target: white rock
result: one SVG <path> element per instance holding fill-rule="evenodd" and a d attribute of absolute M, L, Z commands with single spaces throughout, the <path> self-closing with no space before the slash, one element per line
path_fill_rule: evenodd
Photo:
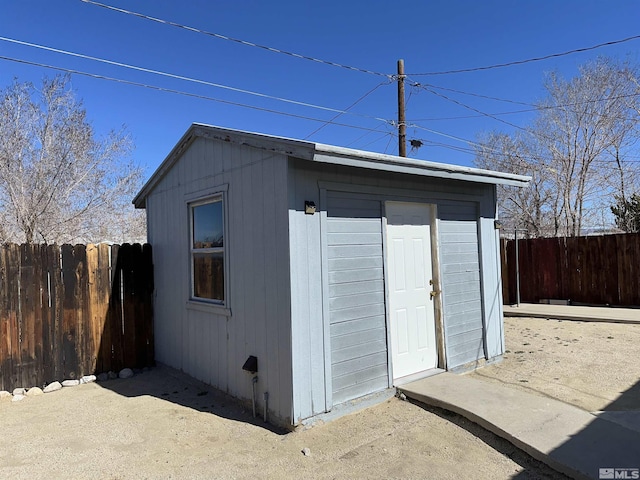
<path fill-rule="evenodd" d="M 25 395 L 30 397 L 35 396 L 43 395 L 43 390 L 38 387 L 33 387 L 28 389 Z"/>
<path fill-rule="evenodd" d="M 12 395 L 10 392 L 6 391 L 0 391 L 0 400 L 8 399 L 12 397 Z"/>
<path fill-rule="evenodd" d="M 12 402 L 17 402 L 22 400 L 26 397 L 24 395 L 20 394 L 16 395 L 13 395 Z"/>
<path fill-rule="evenodd" d="M 302 449 L 302 452 L 304 456 L 310 456 L 311 454 L 311 450 L 307 447 L 306 447 Z"/>
<path fill-rule="evenodd" d="M 13 390 L 13 394 L 14 396 L 19 395 L 24 395 L 26 391 L 26 389 L 24 388 L 16 388 Z"/>
<path fill-rule="evenodd" d="M 96 376 L 94 375 L 84 375 L 80 380 L 80 384 L 82 384 L 91 383 L 96 381 Z"/>
<path fill-rule="evenodd" d="M 132 369 L 128 368 L 123 368 L 119 373 L 119 378 L 123 379 L 130 378 L 134 376 L 134 373 Z"/>
<path fill-rule="evenodd" d="M 62 386 L 60 382 L 56 381 L 49 384 L 44 388 L 43 392 L 45 393 L 49 393 L 62 389 Z"/>
<path fill-rule="evenodd" d="M 75 379 L 68 379 L 70 380 L 65 380 L 62 382 L 62 386 L 65 387 L 70 387 L 79 385 L 79 380 Z"/>

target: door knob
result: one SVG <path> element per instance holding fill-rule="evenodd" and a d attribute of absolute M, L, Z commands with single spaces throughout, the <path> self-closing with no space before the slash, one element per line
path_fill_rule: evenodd
<path fill-rule="evenodd" d="M 431 291 L 430 294 L 430 298 L 432 298 L 439 294 L 441 292 L 437 291 Z"/>

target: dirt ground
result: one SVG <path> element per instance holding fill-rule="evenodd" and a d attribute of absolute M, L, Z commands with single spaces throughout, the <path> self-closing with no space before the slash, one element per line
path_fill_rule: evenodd
<path fill-rule="evenodd" d="M 469 374 L 475 377 L 552 397 L 592 412 L 599 411 L 640 411 L 640 324 L 632 324 L 569 321 L 505 317 L 505 330 L 506 352 L 502 362 L 479 369 Z"/>
<path fill-rule="evenodd" d="M 0 453 L 0 478 L 102 479 L 291 478 L 367 478 L 507 479 L 564 478 L 503 440 L 459 416 L 393 398 L 381 404 L 322 425 L 290 433 L 272 429 L 222 393 L 164 366 L 128 379 L 82 385 L 18 402 L 0 401 L 0 430 L 4 436 Z M 468 374 L 475 377 L 556 398 L 590 411 L 605 410 L 640 410 L 640 325 L 506 318 L 505 325 L 507 352 L 503 361 Z M 311 453 L 306 457 L 301 451 L 307 447 Z"/>
<path fill-rule="evenodd" d="M 270 429 L 228 397 L 168 368 L 156 368 L 129 379 L 82 385 L 18 402 L 0 401 L 0 429 L 4 436 L 0 453 L 0 478 L 130 479 L 263 478 L 329 479 L 358 478 L 448 479 L 565 478 L 500 439 L 462 418 L 442 411 L 432 410 L 394 398 L 374 407 L 305 430 L 287 433 Z M 304 448 L 310 449 L 310 456 L 302 454 Z"/>

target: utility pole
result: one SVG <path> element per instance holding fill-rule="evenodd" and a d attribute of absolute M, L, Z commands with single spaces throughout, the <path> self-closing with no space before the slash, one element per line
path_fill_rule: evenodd
<path fill-rule="evenodd" d="M 406 134 L 405 111 L 405 90 L 404 85 L 405 79 L 404 60 L 400 59 L 397 63 L 398 98 L 398 120 L 399 142 L 399 156 L 406 157 Z"/>

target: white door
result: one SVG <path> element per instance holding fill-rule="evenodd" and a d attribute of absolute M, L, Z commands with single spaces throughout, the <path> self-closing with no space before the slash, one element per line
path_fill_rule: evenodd
<path fill-rule="evenodd" d="M 388 201 L 385 205 L 387 221 L 386 233 L 389 271 L 388 281 L 393 380 L 437 367 L 437 359 L 435 327 L 434 302 L 430 294 L 432 290 L 431 235 L 432 205 Z"/>

